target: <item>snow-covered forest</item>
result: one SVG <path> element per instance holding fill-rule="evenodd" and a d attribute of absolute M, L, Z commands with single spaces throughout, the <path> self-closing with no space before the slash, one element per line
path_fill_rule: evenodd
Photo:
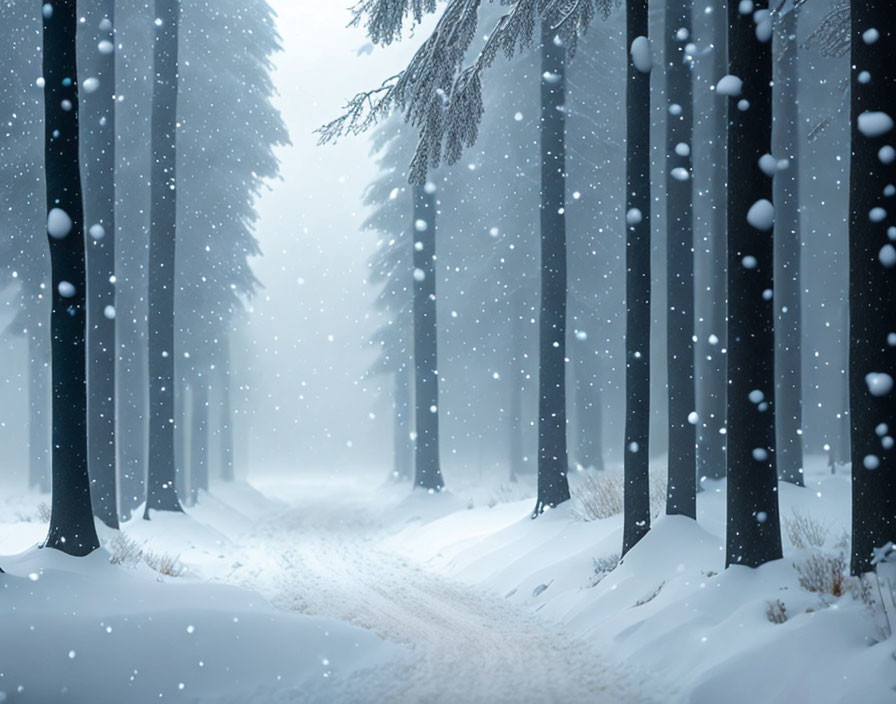
<path fill-rule="evenodd" d="M 896 701 L 896 16 L 882 0 L 0 0 L 0 703 L 501 703 L 882 704 Z"/>

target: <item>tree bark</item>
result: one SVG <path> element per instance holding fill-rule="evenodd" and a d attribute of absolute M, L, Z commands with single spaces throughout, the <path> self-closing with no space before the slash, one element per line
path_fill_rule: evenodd
<path fill-rule="evenodd" d="M 896 117 L 896 33 L 893 28 L 891 3 L 878 0 L 852 3 L 850 218 L 849 222 L 850 286 L 850 400 L 852 480 L 852 542 L 851 571 L 855 576 L 872 570 L 874 550 L 896 539 L 896 451 L 891 440 L 896 429 L 896 389 L 888 388 L 896 377 L 896 338 L 892 316 L 896 308 L 896 268 L 893 264 L 892 240 L 896 231 L 896 217 L 884 196 L 884 189 L 896 183 L 896 161 L 885 162 L 879 158 L 880 148 L 893 143 L 893 121 Z M 860 130 L 860 123 L 879 111 L 889 116 L 889 130 Z M 882 220 L 877 218 L 875 208 L 887 208 Z M 870 80 L 864 81 L 863 72 L 868 72 Z"/>
<path fill-rule="evenodd" d="M 154 40 L 154 74 L 151 141 L 153 155 L 151 181 L 152 189 L 149 278 L 149 377 L 150 381 L 149 456 L 145 518 L 150 519 L 150 510 L 182 511 L 175 487 L 174 436 L 174 330 L 176 214 L 176 127 L 178 80 L 178 36 L 179 0 L 156 0 L 155 7 L 157 21 Z"/>
<path fill-rule="evenodd" d="M 695 424 L 690 416 L 696 410 L 694 367 L 694 260 L 692 206 L 691 152 L 693 131 L 693 109 L 690 61 L 685 57 L 684 47 L 691 38 L 691 0 L 667 0 L 665 19 L 665 51 L 667 98 L 669 105 L 666 124 L 666 223 L 667 245 L 667 345 L 669 446 L 666 514 L 696 517 L 696 439 Z M 672 104 L 679 106 L 677 114 L 671 108 Z"/>
<path fill-rule="evenodd" d="M 650 196 L 650 73 L 634 66 L 631 51 L 636 38 L 648 39 L 648 2 L 644 0 L 629 0 L 626 5 L 626 45 L 630 53 L 627 67 L 626 122 L 626 404 L 624 469 L 624 503 L 623 556 L 648 532 L 650 526 L 649 468 L 651 275 Z"/>
<path fill-rule="evenodd" d="M 540 142 L 541 184 L 540 222 L 541 244 L 541 291 L 539 337 L 539 390 L 537 502 L 533 512 L 534 516 L 569 499 L 565 377 L 567 285 L 567 264 L 565 214 L 565 73 L 566 51 L 547 19 L 542 27 L 541 62 L 541 138 Z"/>
<path fill-rule="evenodd" d="M 91 504 L 87 446 L 86 339 L 86 283 L 84 225 L 79 161 L 78 100 L 76 49 L 77 14 L 75 0 L 58 0 L 43 10 L 43 77 L 45 81 L 45 151 L 48 234 L 52 268 L 51 311 L 52 418 L 52 492 L 50 527 L 45 545 L 75 556 L 84 556 L 99 547 Z"/>
<path fill-rule="evenodd" d="M 771 227 L 761 222 L 758 228 L 748 222 L 748 211 L 761 200 L 772 201 L 772 180 L 759 169 L 759 158 L 771 151 L 771 98 L 772 62 L 770 42 L 757 40 L 757 25 L 752 15 L 740 13 L 737 1 L 729 4 L 729 74 L 743 80 L 742 96 L 728 98 L 738 104 L 729 108 L 728 171 L 728 234 L 728 415 L 727 419 L 728 455 L 726 565 L 739 564 L 754 567 L 781 557 L 775 449 L 774 405 L 773 246 Z M 767 11 L 768 1 L 758 0 L 755 11 Z"/>
<path fill-rule="evenodd" d="M 431 491 L 440 491 L 444 486 L 440 465 L 439 448 L 439 408 L 436 303 L 436 251 L 435 247 L 436 213 L 435 187 L 431 184 L 414 187 L 414 221 L 413 225 L 414 249 L 414 341 L 416 429 L 414 486 Z"/>
<path fill-rule="evenodd" d="M 99 80 L 99 88 L 83 94 L 82 103 L 85 153 L 84 166 L 86 186 L 85 213 L 89 232 L 87 252 L 88 290 L 87 318 L 88 322 L 88 444 L 93 508 L 96 516 L 109 527 L 118 528 L 115 410 L 115 164 L 115 54 L 97 49 L 102 41 L 114 45 L 114 0 L 94 0 L 87 3 L 86 22 L 90 35 L 86 73 L 90 80 Z"/>
<path fill-rule="evenodd" d="M 799 193 L 799 142 L 797 10 L 791 8 L 775 19 L 775 62 L 773 127 L 772 134 L 774 159 L 788 159 L 789 165 L 777 172 L 774 178 L 775 225 L 774 234 L 775 258 L 774 264 L 775 360 L 776 443 L 779 479 L 804 487 L 803 468 L 802 427 L 801 292 L 800 286 L 801 220 Z"/>

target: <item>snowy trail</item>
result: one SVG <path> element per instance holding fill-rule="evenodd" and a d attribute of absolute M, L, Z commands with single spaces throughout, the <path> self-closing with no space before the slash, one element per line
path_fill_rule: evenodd
<path fill-rule="evenodd" d="M 258 591 L 279 608 L 338 618 L 372 630 L 385 639 L 407 645 L 410 658 L 365 675 L 362 681 L 344 682 L 345 702 L 543 702 L 588 703 L 646 701 L 644 694 L 632 688 L 632 678 L 602 665 L 600 654 L 494 595 L 444 578 L 408 561 L 400 555 L 383 548 L 384 531 L 357 489 L 344 493 L 320 490 L 308 492 L 287 510 L 254 526 L 239 542 L 233 570 L 227 581 Z M 338 681 L 338 663 L 332 663 L 334 675 Z"/>

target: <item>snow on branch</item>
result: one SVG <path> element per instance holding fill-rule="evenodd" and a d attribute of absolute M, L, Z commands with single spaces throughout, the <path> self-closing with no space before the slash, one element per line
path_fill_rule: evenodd
<path fill-rule="evenodd" d="M 401 111 L 406 121 L 418 130 L 419 140 L 410 168 L 409 179 L 414 184 L 424 184 L 428 170 L 438 167 L 443 160 L 452 165 L 459 159 L 464 149 L 475 143 L 484 110 L 482 96 L 482 75 L 501 53 L 510 58 L 531 45 L 538 22 L 546 18 L 570 52 L 574 51 L 577 36 L 585 31 L 598 11 L 605 19 L 620 0 L 500 0 L 508 9 L 498 20 L 472 64 L 464 66 L 467 53 L 477 35 L 478 15 L 483 0 L 450 0 L 434 30 L 417 51 L 406 68 L 375 89 L 357 94 L 347 103 L 341 115 L 317 130 L 321 144 L 364 132 L 394 110 Z M 368 32 L 372 41 L 386 43 L 398 38 L 404 16 L 429 11 L 430 0 L 362 0 L 354 8 L 356 25 L 366 16 Z"/>

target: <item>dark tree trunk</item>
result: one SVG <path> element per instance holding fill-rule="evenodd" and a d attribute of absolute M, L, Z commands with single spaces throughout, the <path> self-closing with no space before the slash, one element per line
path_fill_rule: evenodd
<path fill-rule="evenodd" d="M 774 158 L 789 160 L 788 167 L 777 172 L 774 178 L 775 225 L 774 232 L 775 259 L 774 263 L 775 361 L 775 407 L 777 463 L 780 479 L 803 487 L 802 408 L 801 311 L 800 274 L 801 236 L 799 189 L 799 130 L 797 10 L 791 9 L 776 19 L 775 36 L 775 62 L 773 127 L 772 136 Z"/>
<path fill-rule="evenodd" d="M 684 47 L 691 34 L 691 0 L 667 0 L 665 17 L 665 49 L 667 102 L 679 106 L 678 115 L 668 109 L 666 128 L 666 223 L 667 245 L 667 344 L 669 445 L 666 514 L 696 517 L 696 435 L 694 418 L 690 416 L 696 409 L 694 378 L 694 271 L 691 162 L 693 108 L 690 61 L 685 58 Z"/>
<path fill-rule="evenodd" d="M 726 469 L 726 437 L 724 433 L 726 414 L 727 363 L 723 350 L 727 349 L 726 318 L 727 282 L 726 278 L 727 188 L 727 102 L 719 99 L 711 88 L 727 71 L 727 15 L 720 7 L 712 13 L 699 13 L 692 19 L 702 30 L 697 40 L 700 47 L 711 47 L 711 54 L 696 60 L 696 70 L 699 80 L 698 104 L 709 101 L 697 116 L 694 144 L 692 148 L 696 191 L 701 195 L 695 203 L 695 215 L 701 236 L 697 247 L 700 257 L 695 283 L 699 294 L 696 299 L 696 313 L 698 336 L 695 369 L 697 380 L 696 394 L 697 428 L 697 476 L 713 479 L 724 478 Z"/>
<path fill-rule="evenodd" d="M 539 342 L 539 391 L 537 501 L 533 517 L 569 499 L 565 383 L 567 276 L 565 213 L 565 71 L 566 51 L 546 19 L 542 27 L 541 132 L 541 193 L 540 216 L 541 248 L 541 292 Z"/>
<path fill-rule="evenodd" d="M 49 244 L 52 270 L 51 313 L 52 417 L 52 492 L 50 525 L 46 545 L 74 556 L 84 556 L 99 547 L 91 503 L 87 448 L 86 337 L 86 283 L 84 227 L 79 157 L 78 102 L 76 47 L 77 16 L 75 0 L 58 0 L 51 5 L 45 5 L 43 24 L 43 77 L 45 81 L 45 154 Z"/>
<path fill-rule="evenodd" d="M 410 480 L 413 463 L 413 450 L 410 440 L 411 435 L 410 420 L 411 395 L 410 388 L 410 374 L 409 367 L 404 366 L 394 372 L 394 423 L 393 427 L 394 461 L 393 478 L 397 481 L 403 481 Z"/>
<path fill-rule="evenodd" d="M 624 470 L 624 512 L 623 555 L 627 552 L 648 532 L 650 525 L 649 469 L 651 276 L 650 205 L 650 72 L 635 66 L 631 51 L 636 39 L 646 41 L 648 34 L 648 2 L 644 0 L 628 0 L 626 7 L 626 45 L 630 52 L 627 68 L 626 118 L 626 228 L 626 406 Z"/>
<path fill-rule="evenodd" d="M 48 386 L 48 374 L 50 359 L 50 352 L 45 327 L 35 325 L 28 330 L 29 372 L 29 488 L 35 488 L 44 493 L 50 493 L 50 470 L 49 461 L 50 435 L 49 422 L 50 392 Z"/>
<path fill-rule="evenodd" d="M 753 16 L 739 13 L 739 3 L 731 2 L 728 7 L 729 27 L 729 74 L 743 79 L 743 95 L 731 99 L 736 103 L 747 100 L 750 106 L 739 104 L 729 108 L 728 171 L 728 358 L 728 435 L 727 534 L 726 565 L 739 564 L 754 567 L 781 557 L 775 449 L 774 400 L 773 257 L 772 223 L 753 218 L 758 228 L 748 222 L 748 211 L 761 200 L 772 201 L 772 180 L 759 169 L 759 158 L 771 151 L 771 92 L 772 66 L 770 42 L 759 42 Z M 756 10 L 767 10 L 767 1 L 756 2 Z"/>
<path fill-rule="evenodd" d="M 100 85 L 90 92 L 83 91 L 82 102 L 85 154 L 84 165 L 86 187 L 85 210 L 89 236 L 87 240 L 88 300 L 87 316 L 88 322 L 88 445 L 93 509 L 97 517 L 110 527 L 118 528 L 116 471 L 115 392 L 115 185 L 115 54 L 97 49 L 101 42 L 114 43 L 114 0 L 94 0 L 87 3 L 86 24 L 90 34 L 85 72 L 91 81 L 98 80 Z"/>
<path fill-rule="evenodd" d="M 431 491 L 440 491 L 444 486 L 439 457 L 439 401 L 437 347 L 435 239 L 436 221 L 436 200 L 433 185 L 414 186 L 414 220 L 413 224 L 414 250 L 414 310 L 415 416 L 416 441 L 415 446 L 415 471 L 414 486 Z"/>
<path fill-rule="evenodd" d="M 190 449 L 190 494 L 193 505 L 197 502 L 199 490 L 208 492 L 209 484 L 209 470 L 208 466 L 209 456 L 209 396 L 207 383 L 204 376 L 198 375 L 194 378 L 190 391 L 190 400 L 191 404 L 189 445 Z"/>
<path fill-rule="evenodd" d="M 877 154 L 882 147 L 893 144 L 893 121 L 896 117 L 896 34 L 892 20 L 892 3 L 879 0 L 852 3 L 850 221 L 850 400 L 852 476 L 852 573 L 858 575 L 873 569 L 873 551 L 896 539 L 896 452 L 890 439 L 896 432 L 896 389 L 891 389 L 896 373 L 896 342 L 892 317 L 896 308 L 896 272 L 889 235 L 896 223 L 892 206 L 881 220 L 872 214 L 873 208 L 888 208 L 883 196 L 885 188 L 896 182 L 896 162 L 884 163 Z M 872 129 L 875 112 L 889 115 L 889 129 Z M 858 78 L 864 71 L 871 75 L 868 82 Z M 875 29 L 877 38 L 864 34 Z"/>
<path fill-rule="evenodd" d="M 152 102 L 151 150 L 153 155 L 151 179 L 151 224 L 149 261 L 149 377 L 150 397 L 149 426 L 149 457 L 145 518 L 150 519 L 150 510 L 182 511 L 176 492 L 174 448 L 174 324 L 176 216 L 176 128 L 178 77 L 178 36 L 179 0 L 155 0 L 155 15 L 159 23 L 154 30 L 154 80 Z"/>
<path fill-rule="evenodd" d="M 226 481 L 233 481 L 235 476 L 234 440 L 233 425 L 231 379 L 231 363 L 229 341 L 224 341 L 218 366 L 220 379 L 219 390 L 220 397 L 218 403 L 218 427 L 221 470 L 221 478 Z"/>

